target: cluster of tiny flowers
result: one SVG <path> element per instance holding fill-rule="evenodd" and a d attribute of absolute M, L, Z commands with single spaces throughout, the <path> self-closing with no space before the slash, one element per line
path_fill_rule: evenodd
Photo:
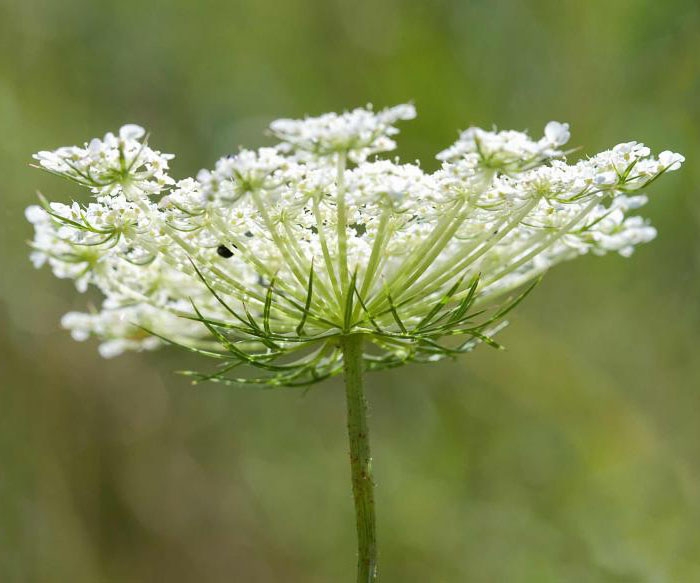
<path fill-rule="evenodd" d="M 106 134 L 102 140 L 95 138 L 81 147 L 62 147 L 55 151 L 41 151 L 34 156 L 42 168 L 58 175 L 63 176 L 89 188 L 99 198 L 126 192 L 153 195 L 174 184 L 173 179 L 167 174 L 168 162 L 175 156 L 150 149 L 143 140 L 145 136 L 145 130 L 137 125 L 130 124 L 122 127 L 116 137 L 113 133 Z"/>
<path fill-rule="evenodd" d="M 679 168 L 684 157 L 666 150 L 655 158 L 643 143 L 629 142 L 569 164 L 563 147 L 569 139 L 569 125 L 550 121 L 537 141 L 522 132 L 469 129 L 437 157 L 442 167 L 430 174 L 417 165 L 375 157 L 395 148 L 396 122 L 416 117 L 412 104 L 374 112 L 371 107 L 299 120 L 276 120 L 269 129 L 280 143 L 273 147 L 245 150 L 217 161 L 215 168 L 177 182 L 167 175 L 169 156 L 148 148 L 143 128 L 131 125 L 85 145 L 36 154 L 40 166 L 90 189 L 96 199 L 87 205 L 47 202 L 27 208 L 26 217 L 36 228 L 31 259 L 37 267 L 48 263 L 57 277 L 73 279 L 79 292 L 95 285 L 105 296 L 100 312 L 67 314 L 62 321 L 76 340 L 99 336 L 103 356 L 173 344 L 221 360 L 215 373 L 195 375 L 195 379 L 291 385 L 311 383 L 340 372 L 343 363 L 337 337 L 361 332 L 367 338 L 366 367 L 377 370 L 411 361 L 433 361 L 472 349 L 478 343 L 496 344 L 491 337 L 502 324 L 504 314 L 522 298 L 522 291 L 556 263 L 589 253 L 630 255 L 636 245 L 652 240 L 657 232 L 644 219 L 628 214 L 647 202 L 641 191 L 662 174 Z"/>

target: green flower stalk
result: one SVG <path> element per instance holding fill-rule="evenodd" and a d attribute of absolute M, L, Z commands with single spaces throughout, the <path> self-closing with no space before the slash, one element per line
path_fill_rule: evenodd
<path fill-rule="evenodd" d="M 374 112 L 371 107 L 299 120 L 277 120 L 269 127 L 279 144 L 219 159 L 214 169 L 177 182 L 167 174 L 171 156 L 151 149 L 143 129 L 133 124 L 84 145 L 37 153 L 38 166 L 89 189 L 95 198 L 88 204 L 47 202 L 27 208 L 26 216 L 36 229 L 31 258 L 37 267 L 48 263 L 57 277 L 73 279 L 79 292 L 96 285 L 105 297 L 99 312 L 66 314 L 62 322 L 76 340 L 99 337 L 101 354 L 109 358 L 128 350 L 150 350 L 170 343 L 214 360 L 215 366 L 204 372 L 184 371 L 192 380 L 279 387 L 306 386 L 342 373 L 345 377 L 352 480 L 358 530 L 358 583 L 377 581 L 377 551 L 373 488 L 363 373 L 415 362 L 434 362 L 472 350 L 481 343 L 499 347 L 493 337 L 506 323 L 504 318 L 553 264 L 589 253 L 630 255 L 636 245 L 653 239 L 656 232 L 642 217 L 628 215 L 648 200 L 641 192 L 661 175 L 680 167 L 684 157 L 666 150 L 656 157 L 641 143 L 629 142 L 572 164 L 566 161 L 569 125 L 550 121 L 538 141 L 521 132 L 466 129 L 454 144 L 439 154 L 440 168 L 434 172 L 377 156 L 395 148 L 396 123 L 416 116 L 412 104 Z"/>

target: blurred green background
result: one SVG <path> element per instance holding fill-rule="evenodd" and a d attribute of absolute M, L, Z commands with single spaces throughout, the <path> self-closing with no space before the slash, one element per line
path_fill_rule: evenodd
<path fill-rule="evenodd" d="M 0 0 L 0 582 L 342 582 L 354 580 L 355 540 L 341 384 L 335 380 L 303 394 L 299 391 L 261 392 L 210 385 L 194 387 L 170 372 L 190 357 L 169 350 L 102 361 L 94 343 L 76 344 L 59 325 L 60 315 L 97 299 L 30 266 L 26 242 L 32 233 L 22 214 L 39 189 L 54 200 L 86 199 L 85 193 L 27 166 L 34 151 L 81 142 L 132 121 L 149 127 L 155 147 L 176 154 L 174 176 L 184 178 L 240 145 L 265 145 L 264 128 L 273 118 L 340 110 L 371 102 L 380 107 L 414 99 L 420 118 L 402 126 L 399 154 L 408 161 L 420 156 L 431 169 L 433 155 L 469 124 L 539 131 L 550 118 L 572 123 L 573 143 L 589 153 L 632 139 L 682 152 L 689 159 L 682 170 L 656 183 L 646 212 L 660 236 L 629 259 L 588 257 L 555 269 L 519 309 L 499 339 L 509 348 L 503 353 L 486 348 L 452 363 L 377 373 L 368 380 L 384 582 L 700 582 L 700 165 L 700 5 L 697 0 L 535 1 L 264 0 L 224 1 Z"/>

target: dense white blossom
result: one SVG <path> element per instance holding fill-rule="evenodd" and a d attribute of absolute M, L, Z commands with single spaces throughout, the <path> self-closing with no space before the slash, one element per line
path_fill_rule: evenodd
<path fill-rule="evenodd" d="M 95 138 L 81 147 L 76 146 L 59 148 L 55 151 L 41 151 L 34 156 L 42 168 L 88 187 L 97 195 L 112 195 L 125 192 L 127 185 L 132 187 L 129 192 L 139 192 L 145 194 L 155 194 L 174 183 L 168 175 L 168 163 L 174 156 L 170 154 L 163 154 L 148 147 L 145 141 L 145 130 L 137 125 L 130 124 L 122 127 L 116 136 L 112 133 L 107 133 L 102 140 Z"/>
<path fill-rule="evenodd" d="M 644 144 L 628 141 L 591 157 L 569 163 L 562 148 L 569 139 L 569 124 L 549 121 L 538 140 L 518 131 L 465 130 L 454 144 L 437 155 L 442 165 L 431 173 L 417 165 L 370 157 L 395 148 L 396 122 L 416 116 L 411 104 L 375 112 L 370 108 L 300 120 L 277 120 L 270 130 L 281 142 L 276 147 L 246 150 L 219 160 L 213 168 L 176 183 L 167 173 L 170 156 L 148 148 L 143 130 L 134 124 L 85 145 L 36 154 L 40 166 L 90 188 L 96 199 L 88 204 L 47 202 L 27 208 L 26 217 L 36 228 L 31 258 L 36 267 L 48 263 L 56 276 L 72 279 L 80 292 L 94 284 L 106 296 L 100 312 L 66 314 L 62 323 L 79 340 L 99 336 L 103 356 L 113 356 L 125 350 L 150 350 L 167 341 L 221 360 L 222 368 L 205 379 L 294 384 L 310 383 L 340 371 L 343 362 L 337 341 L 339 335 L 362 332 L 376 347 L 364 356 L 370 369 L 394 366 L 407 361 L 433 361 L 489 342 L 513 303 L 505 300 L 556 264 L 581 255 L 615 252 L 628 257 L 637 245 L 653 239 L 657 232 L 644 218 L 629 215 L 648 201 L 640 191 L 662 174 L 679 168 L 684 157 L 665 150 L 656 159 Z M 263 370 L 262 377 L 229 373 L 241 365 Z"/>
<path fill-rule="evenodd" d="M 326 156 L 338 153 L 343 153 L 354 162 L 364 161 L 369 155 L 393 150 L 397 144 L 389 137 L 399 133 L 394 126 L 397 121 L 414 119 L 417 114 L 412 104 L 403 104 L 374 113 L 371 106 L 356 109 L 342 114 L 330 113 L 314 118 L 306 118 L 302 120 L 280 119 L 273 122 L 270 127 L 271 132 L 282 141 L 278 148 L 283 152 L 300 154 L 306 152 L 319 156 Z"/>

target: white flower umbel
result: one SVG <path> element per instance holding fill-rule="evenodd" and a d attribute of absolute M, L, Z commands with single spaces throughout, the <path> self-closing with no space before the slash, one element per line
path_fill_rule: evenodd
<path fill-rule="evenodd" d="M 549 122 L 539 140 L 517 131 L 488 131 L 471 127 L 437 157 L 443 165 L 435 172 L 375 156 L 395 149 L 396 122 L 416 117 L 412 104 L 374 112 L 371 107 L 313 118 L 274 121 L 269 130 L 281 141 L 276 147 L 242 151 L 218 161 L 213 169 L 176 183 L 167 173 L 170 156 L 149 148 L 142 128 L 132 125 L 83 145 L 35 155 L 40 167 L 90 189 L 96 199 L 87 205 L 46 202 L 26 210 L 36 230 L 31 259 L 37 267 L 47 262 L 57 277 L 73 279 L 79 291 L 95 285 L 106 297 L 99 313 L 67 314 L 62 321 L 78 341 L 94 335 L 102 339 L 101 352 L 105 357 L 171 343 L 220 361 L 212 372 L 188 374 L 195 380 L 287 386 L 306 385 L 345 372 L 360 550 L 358 580 L 371 581 L 375 570 L 374 519 L 361 371 L 393 367 L 409 362 L 431 362 L 472 350 L 479 342 L 498 346 L 491 336 L 505 324 L 503 317 L 547 270 L 559 262 L 589 253 L 630 255 L 637 244 L 652 240 L 657 232 L 640 216 L 628 216 L 647 201 L 642 191 L 664 173 L 680 168 L 684 156 L 666 151 L 655 158 L 644 144 L 629 141 L 589 158 L 568 162 L 562 149 L 569 139 L 569 124 Z"/>

